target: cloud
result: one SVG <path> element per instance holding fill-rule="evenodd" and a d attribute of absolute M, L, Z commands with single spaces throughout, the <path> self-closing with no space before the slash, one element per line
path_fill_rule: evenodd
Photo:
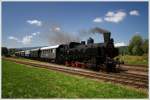
<path fill-rule="evenodd" d="M 27 23 L 32 24 L 30 25 L 42 26 L 42 21 L 36 20 L 27 20 Z"/>
<path fill-rule="evenodd" d="M 60 31 L 62 29 L 59 27 L 55 27 L 54 30 L 56 31 Z"/>
<path fill-rule="evenodd" d="M 21 39 L 19 39 L 13 36 L 9 36 L 8 39 L 12 40 L 16 40 L 14 41 L 27 45 L 25 44 L 30 44 L 32 41 L 33 37 L 40 34 L 40 32 L 34 32 L 36 33 L 31 33 L 31 35 L 27 35 L 25 36 Z"/>
<path fill-rule="evenodd" d="M 9 36 L 8 39 L 13 40 L 19 41 L 18 40 L 17 38 L 13 36 Z"/>
<path fill-rule="evenodd" d="M 132 10 L 128 13 L 132 16 L 139 16 L 140 15 L 138 10 Z"/>
<path fill-rule="evenodd" d="M 27 36 L 25 36 L 21 39 L 19 39 L 15 37 L 12 36 L 8 37 L 8 39 L 13 40 L 14 40 L 19 43 L 22 42 L 20 43 L 26 44 L 30 44 L 32 41 L 33 36 L 31 35 Z"/>
<path fill-rule="evenodd" d="M 24 36 L 21 41 L 23 44 L 30 44 L 32 41 L 33 37 L 40 34 L 40 32 L 33 32 L 35 33 L 31 33 L 31 35 Z"/>
<path fill-rule="evenodd" d="M 117 47 L 125 46 L 127 45 L 123 42 L 119 42 L 114 44 L 116 48 Z"/>
<path fill-rule="evenodd" d="M 23 37 L 23 38 L 21 42 L 24 44 L 30 44 L 32 41 L 33 36 L 27 36 Z"/>
<path fill-rule="evenodd" d="M 50 29 L 50 31 L 58 32 L 62 30 L 61 29 L 59 26 L 53 25 Z"/>
<path fill-rule="evenodd" d="M 140 34 L 140 32 L 135 32 L 135 34 Z"/>
<path fill-rule="evenodd" d="M 104 19 L 105 21 L 114 23 L 118 23 L 122 21 L 123 21 L 127 14 L 123 11 L 119 11 L 121 10 L 117 11 L 114 11 L 116 12 L 110 11 L 108 11 L 105 16 Z"/>
<path fill-rule="evenodd" d="M 54 25 L 52 25 L 50 29 L 50 31 L 54 32 L 58 32 L 62 31 L 60 26 Z"/>
<path fill-rule="evenodd" d="M 94 19 L 93 22 L 98 23 L 102 22 L 104 20 L 102 18 L 98 17 Z"/>
<path fill-rule="evenodd" d="M 31 34 L 34 36 L 41 34 L 39 33 L 41 32 L 36 32 Z"/>

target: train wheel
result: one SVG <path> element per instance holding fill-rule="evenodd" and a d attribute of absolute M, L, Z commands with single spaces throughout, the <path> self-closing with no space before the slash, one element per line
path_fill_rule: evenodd
<path fill-rule="evenodd" d="M 73 60 L 71 63 L 72 68 L 73 67 L 75 67 L 75 62 Z"/>
<path fill-rule="evenodd" d="M 83 63 L 81 66 L 81 68 L 85 68 L 84 69 L 86 68 L 86 64 Z"/>
<path fill-rule="evenodd" d="M 78 62 L 75 62 L 75 67 L 78 67 Z"/>
<path fill-rule="evenodd" d="M 65 66 L 69 67 L 70 65 L 68 61 L 65 61 Z"/>

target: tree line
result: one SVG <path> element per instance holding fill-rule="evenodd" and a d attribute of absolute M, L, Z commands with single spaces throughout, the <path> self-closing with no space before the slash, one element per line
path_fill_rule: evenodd
<path fill-rule="evenodd" d="M 148 39 L 144 39 L 139 35 L 134 35 L 129 42 L 129 45 L 125 47 L 119 47 L 120 54 L 123 54 L 136 55 L 140 56 L 144 54 L 148 54 L 148 45 L 149 47 L 148 42 L 149 42 Z"/>
<path fill-rule="evenodd" d="M 6 47 L 2 47 L 1 51 L 2 49 L 2 56 L 9 56 L 15 54 L 15 52 L 20 51 L 18 49 L 14 48 L 9 49 Z"/>

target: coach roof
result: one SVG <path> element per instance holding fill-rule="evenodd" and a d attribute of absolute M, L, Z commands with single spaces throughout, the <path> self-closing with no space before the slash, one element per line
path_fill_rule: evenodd
<path fill-rule="evenodd" d="M 31 49 L 31 51 L 37 51 L 41 48 L 37 48 L 35 49 Z"/>
<path fill-rule="evenodd" d="M 58 45 L 54 45 L 56 46 L 50 46 L 41 48 L 41 50 L 44 50 L 57 48 L 60 46 Z"/>

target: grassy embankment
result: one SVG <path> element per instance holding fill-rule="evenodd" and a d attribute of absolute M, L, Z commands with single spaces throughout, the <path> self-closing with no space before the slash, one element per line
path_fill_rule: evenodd
<path fill-rule="evenodd" d="M 85 78 L 77 76 L 70 75 L 58 72 L 47 70 L 49 69 L 37 68 L 30 66 L 18 64 L 9 61 L 3 60 L 2 61 L 2 97 L 5 98 L 147 98 L 147 93 L 143 91 L 138 91 L 134 89 L 130 89 L 126 87 L 123 87 L 119 85 L 115 85 L 110 83 L 99 82 Z"/>
<path fill-rule="evenodd" d="M 148 55 L 139 56 L 125 55 L 123 56 L 119 55 L 118 57 L 123 61 L 124 61 L 125 64 L 134 65 L 141 65 L 148 66 Z"/>

